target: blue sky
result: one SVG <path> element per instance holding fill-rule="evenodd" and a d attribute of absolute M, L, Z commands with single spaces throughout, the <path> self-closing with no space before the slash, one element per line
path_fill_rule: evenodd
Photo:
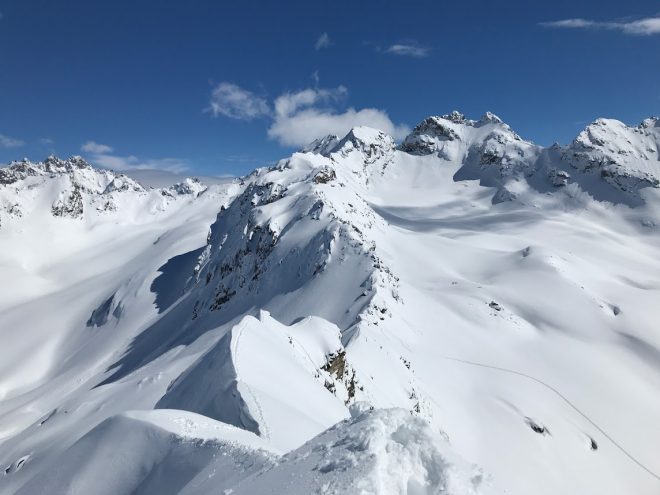
<path fill-rule="evenodd" d="M 587 123 L 600 116 L 617 118 L 631 125 L 660 112 L 660 4 L 656 1 L 461 1 L 341 1 L 243 2 L 139 0 L 110 2 L 30 0 L 0 1 L 0 164 L 25 156 L 38 161 L 52 152 L 63 156 L 80 153 L 98 163 L 117 168 L 150 167 L 207 175 L 240 174 L 286 155 L 311 136 L 330 130 L 339 131 L 354 124 L 374 124 L 400 137 L 424 117 L 457 109 L 475 119 L 487 111 L 495 112 L 525 138 L 544 144 L 570 141 Z"/>

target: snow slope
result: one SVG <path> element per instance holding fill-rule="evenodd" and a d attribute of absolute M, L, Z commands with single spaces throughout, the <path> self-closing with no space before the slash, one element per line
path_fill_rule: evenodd
<path fill-rule="evenodd" d="M 433 493 L 458 494 L 486 494 L 492 488 L 479 469 L 456 456 L 441 436 L 431 430 L 426 422 L 401 409 L 373 411 L 359 403 L 352 407 L 353 418 L 340 423 L 286 455 L 279 454 L 256 435 L 193 413 L 178 410 L 132 411 L 109 418 L 80 439 L 61 456 L 19 490 L 18 494 L 87 493 L 105 494 L 132 493 L 164 495 L 178 493 L 191 495 L 204 493 L 273 494 Z"/>
<path fill-rule="evenodd" d="M 326 357 L 341 346 L 339 328 L 317 317 L 309 317 L 289 327 L 282 325 L 263 311 L 259 320 L 248 315 L 221 339 L 216 346 L 175 381 L 155 407 L 184 408 L 254 432 L 283 450 L 295 448 L 311 437 L 346 417 L 345 405 L 320 385 L 327 378 L 320 368 L 325 364 Z M 238 394 L 242 399 L 239 410 L 226 410 L 227 405 L 236 405 L 232 398 Z M 219 376 L 230 382 L 218 387 Z"/>
<path fill-rule="evenodd" d="M 107 419 L 79 440 L 18 492 L 31 495 L 60 493 L 83 494 L 100 494 L 136 493 L 160 495 L 168 493 L 177 493 L 196 478 L 201 471 L 212 465 L 214 474 L 228 483 L 234 482 L 247 474 L 271 465 L 275 456 L 264 442 L 248 432 L 216 422 L 189 412 L 160 410 L 154 411 L 127 412 Z"/>
<path fill-rule="evenodd" d="M 496 493 L 481 471 L 458 457 L 453 453 L 442 436 L 432 430 L 426 422 L 402 409 L 367 410 L 361 407 L 364 403 L 358 403 L 352 407 L 353 418 L 337 425 L 281 458 L 272 466 L 246 477 L 231 488 L 231 493 L 250 494 L 254 493 L 304 495 L 312 493 L 343 494 L 384 493 L 395 494 L 434 494 L 463 495 Z"/>
<path fill-rule="evenodd" d="M 83 487 L 116 448 L 129 463 L 106 473 L 115 493 L 147 493 L 162 487 L 172 459 L 190 458 L 170 492 L 195 493 L 365 493 L 656 494 L 660 488 L 660 393 L 660 334 L 656 326 L 660 288 L 660 160 L 660 121 L 650 118 L 634 129 L 614 120 L 597 120 L 568 145 L 542 148 L 524 140 L 492 113 L 472 121 L 457 113 L 424 119 L 400 145 L 381 131 L 360 127 L 342 138 L 324 137 L 290 157 L 230 184 L 207 186 L 191 181 L 169 189 L 146 190 L 131 180 L 73 160 L 14 164 L 0 186 L 0 277 L 13 281 L 0 291 L 0 466 L 8 466 L 0 481 L 0 493 L 35 492 L 51 485 L 56 459 L 90 457 L 89 468 L 66 467 L 58 481 L 62 493 L 74 493 L 71 482 Z M 224 461 L 214 468 L 213 451 L 241 457 L 225 447 L 179 447 L 181 434 L 169 427 L 176 417 L 246 432 L 240 448 L 269 450 L 255 455 L 255 472 Z M 376 410 L 360 412 L 359 401 L 371 403 Z M 90 454 L 89 444 L 100 445 L 98 458 Z"/>

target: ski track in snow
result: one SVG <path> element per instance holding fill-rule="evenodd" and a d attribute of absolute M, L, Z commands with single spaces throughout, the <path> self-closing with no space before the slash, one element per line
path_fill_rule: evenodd
<path fill-rule="evenodd" d="M 570 400 L 554 387 L 535 377 L 522 372 L 505 368 L 448 356 L 436 356 L 445 360 L 483 368 L 519 376 L 533 381 L 541 385 L 551 391 L 587 421 L 596 429 L 627 457 L 654 478 L 660 481 L 660 475 L 657 474 L 641 462 L 633 455 L 626 450 L 622 445 L 613 438 L 602 428 L 597 424 L 585 413 L 576 406 Z"/>

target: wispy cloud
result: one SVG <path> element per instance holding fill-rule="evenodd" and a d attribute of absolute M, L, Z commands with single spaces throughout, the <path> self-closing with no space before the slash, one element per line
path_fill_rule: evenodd
<path fill-rule="evenodd" d="M 235 84 L 227 82 L 221 82 L 213 88 L 209 105 L 207 109 L 213 116 L 217 116 L 222 115 L 231 118 L 241 120 L 251 120 L 269 115 L 270 111 L 267 101 L 263 98 Z"/>
<path fill-rule="evenodd" d="M 327 32 L 323 32 L 319 37 L 315 43 L 314 47 L 316 51 L 326 48 L 330 47 L 332 44 L 329 36 Z"/>
<path fill-rule="evenodd" d="M 180 173 L 190 169 L 190 164 L 186 159 L 170 158 L 140 158 L 134 155 L 120 155 L 112 153 L 114 148 L 110 146 L 97 143 L 93 141 L 88 141 L 80 147 L 91 162 L 102 167 L 119 171 L 144 170 L 158 170 L 176 173 Z"/>
<path fill-rule="evenodd" d="M 314 89 L 310 88 L 294 92 L 285 93 L 281 95 L 276 99 L 274 104 L 276 117 L 288 116 L 293 114 L 303 107 L 308 107 L 320 103 L 327 103 L 340 101 L 347 96 L 348 91 L 343 85 L 336 88 L 330 89 Z"/>
<path fill-rule="evenodd" d="M 385 49 L 385 53 L 396 55 L 413 57 L 416 58 L 423 58 L 429 56 L 430 52 L 430 48 L 422 45 L 415 40 L 406 40 L 399 43 L 394 44 Z"/>
<path fill-rule="evenodd" d="M 50 146 L 54 144 L 54 140 L 50 138 L 45 138 L 45 137 L 39 139 L 39 144 L 43 146 Z"/>
<path fill-rule="evenodd" d="M 94 141 L 88 141 L 81 146 L 81 151 L 96 154 L 107 154 L 112 152 L 113 148 L 107 145 L 98 143 Z"/>
<path fill-rule="evenodd" d="M 608 22 L 590 20 L 581 18 L 573 18 L 541 23 L 542 26 L 550 28 L 578 29 L 607 30 L 619 31 L 625 34 L 634 35 L 649 35 L 660 34 L 660 16 L 623 21 L 606 21 Z"/>
<path fill-rule="evenodd" d="M 245 164 L 264 164 L 267 160 L 250 155 L 246 155 L 240 154 L 242 155 L 228 155 L 221 158 L 228 162 L 234 163 Z"/>
<path fill-rule="evenodd" d="M 364 45 L 371 46 L 375 51 L 388 54 L 402 56 L 417 58 L 424 58 L 429 56 L 431 52 L 431 48 L 422 44 L 416 40 L 412 39 L 406 39 L 385 47 L 370 41 L 363 42 Z"/>
<path fill-rule="evenodd" d="M 351 107 L 342 110 L 343 105 L 348 97 L 348 89 L 342 85 L 332 89 L 315 87 L 284 93 L 270 103 L 260 97 L 260 105 L 264 111 L 253 112 L 253 118 L 261 117 L 270 121 L 267 133 L 269 138 L 274 140 L 283 146 L 303 146 L 320 137 L 330 134 L 343 136 L 354 126 L 367 126 L 377 128 L 397 138 L 405 136 L 409 131 L 408 126 L 395 124 L 384 110 L 373 108 L 356 109 Z M 244 120 L 243 113 L 235 111 L 213 113 L 235 119 Z M 224 82 L 219 85 L 232 87 L 233 91 L 240 94 L 253 94 L 231 83 Z M 318 85 L 318 73 L 314 80 Z M 212 102 L 216 92 L 214 88 Z"/>
<path fill-rule="evenodd" d="M 119 171 L 142 170 L 149 170 L 156 169 L 176 173 L 180 173 L 190 169 L 190 165 L 187 160 L 172 158 L 146 159 L 141 159 L 132 155 L 126 156 L 122 156 L 106 154 L 96 154 L 91 157 L 94 163 L 103 167 Z"/>
<path fill-rule="evenodd" d="M 25 143 L 24 141 L 1 134 L 0 135 L 0 147 L 5 148 L 15 148 L 23 146 Z"/>

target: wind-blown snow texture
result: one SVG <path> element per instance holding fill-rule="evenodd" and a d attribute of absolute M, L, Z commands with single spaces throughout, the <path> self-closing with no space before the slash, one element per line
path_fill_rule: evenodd
<path fill-rule="evenodd" d="M 660 489 L 660 337 L 657 304 L 660 293 L 660 120 L 648 119 L 634 129 L 614 120 L 598 119 L 567 146 L 540 147 L 524 140 L 492 113 L 473 121 L 455 112 L 423 120 L 400 145 L 379 130 L 359 127 L 346 136 L 321 138 L 291 157 L 234 182 L 207 185 L 191 179 L 167 188 L 149 189 L 122 174 L 96 169 L 80 158 L 16 162 L 0 171 L 0 438 L 0 493 L 365 494 L 657 494 Z"/>

